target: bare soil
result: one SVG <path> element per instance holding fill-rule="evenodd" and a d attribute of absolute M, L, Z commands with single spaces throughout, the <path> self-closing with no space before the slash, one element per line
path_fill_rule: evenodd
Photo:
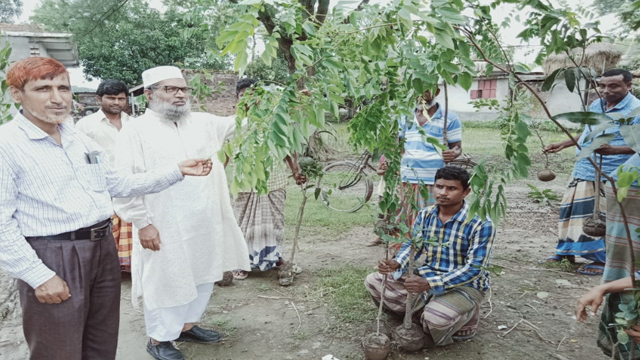
<path fill-rule="evenodd" d="M 414 354 L 404 354 L 393 347 L 389 360 L 474 359 L 508 360 L 519 359 L 605 359 L 596 345 L 597 317 L 591 317 L 586 324 L 576 323 L 573 311 L 576 297 L 600 281 L 600 277 L 591 277 L 540 266 L 537 261 L 553 254 L 556 240 L 558 207 L 534 204 L 526 196 L 529 190 L 524 181 L 508 186 L 509 216 L 500 224 L 494 248 L 492 264 L 505 267 L 503 276 L 492 276 L 492 291 L 488 293 L 482 306 L 481 321 L 477 336 L 471 340 L 438 349 L 426 349 Z M 231 287 L 216 287 L 203 321 L 204 325 L 226 332 L 230 336 L 225 343 L 215 346 L 184 343 L 178 345 L 188 359 L 245 360 L 318 359 L 330 354 L 341 360 L 363 359 L 361 340 L 374 329 L 375 320 L 359 323 L 342 323 L 331 310 L 328 297 L 316 291 L 316 272 L 324 268 L 338 268 L 348 265 L 371 266 L 372 272 L 377 259 L 383 256 L 382 247 L 371 248 L 364 245 L 372 239 L 372 228 L 356 227 L 334 238 L 318 233 L 302 240 L 297 262 L 304 270 L 296 277 L 294 286 L 286 288 L 278 286 L 276 271 L 253 273 L 244 281 L 235 281 Z M 11 282 L 5 276 L 0 278 L 0 359 L 27 359 L 27 349 L 21 335 L 19 309 L 11 292 Z M 150 359 L 145 350 L 144 320 L 141 311 L 132 307 L 130 300 L 130 279 L 123 278 L 120 337 L 117 359 Z M 562 178 L 545 184 L 535 180 L 528 181 L 538 187 L 549 188 L 562 195 L 567 179 Z M 395 328 L 401 321 L 386 318 L 387 328 Z M 373 308 L 373 304 L 366 302 L 361 305 Z"/>

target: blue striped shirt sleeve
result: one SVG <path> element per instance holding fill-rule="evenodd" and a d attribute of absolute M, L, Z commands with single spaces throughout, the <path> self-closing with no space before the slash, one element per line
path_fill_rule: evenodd
<path fill-rule="evenodd" d="M 440 275 L 431 276 L 426 278 L 431 287 L 431 293 L 435 295 L 440 295 L 444 294 L 446 290 L 469 283 L 480 277 L 485 270 L 483 268 L 488 266 L 492 247 L 495 235 L 495 227 L 491 221 L 484 221 L 473 231 L 472 238 L 473 243 L 467 254 L 466 263 L 461 267 L 453 269 L 447 273 Z"/>
<path fill-rule="evenodd" d="M 447 125 L 447 139 L 449 144 L 463 141 L 462 140 L 462 127 L 460 119 L 454 114 L 450 114 L 453 115 L 449 117 Z"/>

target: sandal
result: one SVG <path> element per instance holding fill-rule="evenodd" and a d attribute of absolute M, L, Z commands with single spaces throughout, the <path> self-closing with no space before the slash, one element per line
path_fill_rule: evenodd
<path fill-rule="evenodd" d="M 248 276 L 248 272 L 243 270 L 234 270 L 232 271 L 234 279 L 239 280 L 243 280 L 247 278 Z"/>
<path fill-rule="evenodd" d="M 580 267 L 577 271 L 579 273 L 585 275 L 592 276 L 603 275 L 604 269 L 604 264 L 600 265 L 598 264 L 600 263 L 592 263 L 590 264 L 586 264 Z M 594 271 L 587 271 L 589 270 L 596 270 Z"/>

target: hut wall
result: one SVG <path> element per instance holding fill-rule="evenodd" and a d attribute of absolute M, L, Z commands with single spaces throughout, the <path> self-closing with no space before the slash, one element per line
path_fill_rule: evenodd
<path fill-rule="evenodd" d="M 238 74 L 231 72 L 209 72 L 197 70 L 182 70 L 188 80 L 196 76 L 200 76 L 200 80 L 211 89 L 211 96 L 201 104 L 195 97 L 191 98 L 193 111 L 205 111 L 220 116 L 230 116 L 235 114 L 237 101 L 236 96 L 235 87 L 238 80 Z M 204 109 L 201 108 L 204 104 Z"/>
<path fill-rule="evenodd" d="M 564 78 L 556 79 L 554 86 L 547 94 L 547 99 L 546 104 L 552 115 L 556 115 L 560 113 L 582 111 L 581 99 L 575 88 L 573 93 L 568 90 Z M 585 89 L 585 82 L 581 80 L 580 88 Z"/>

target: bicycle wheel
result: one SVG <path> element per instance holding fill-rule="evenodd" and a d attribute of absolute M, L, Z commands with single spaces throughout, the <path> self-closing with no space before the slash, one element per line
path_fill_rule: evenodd
<path fill-rule="evenodd" d="M 373 183 L 365 173 L 358 170 L 359 168 L 355 163 L 348 161 L 341 161 L 329 164 L 323 170 L 322 176 L 318 180 L 317 187 L 321 189 L 320 198 L 326 207 L 335 211 L 342 212 L 355 212 L 362 208 L 366 202 L 370 200 L 373 192 Z"/>
<path fill-rule="evenodd" d="M 459 158 L 454 160 L 447 165 L 459 168 L 466 170 L 473 170 L 473 169 L 477 164 L 477 163 L 473 161 L 471 157 L 469 155 L 463 154 L 463 156 Z"/>

